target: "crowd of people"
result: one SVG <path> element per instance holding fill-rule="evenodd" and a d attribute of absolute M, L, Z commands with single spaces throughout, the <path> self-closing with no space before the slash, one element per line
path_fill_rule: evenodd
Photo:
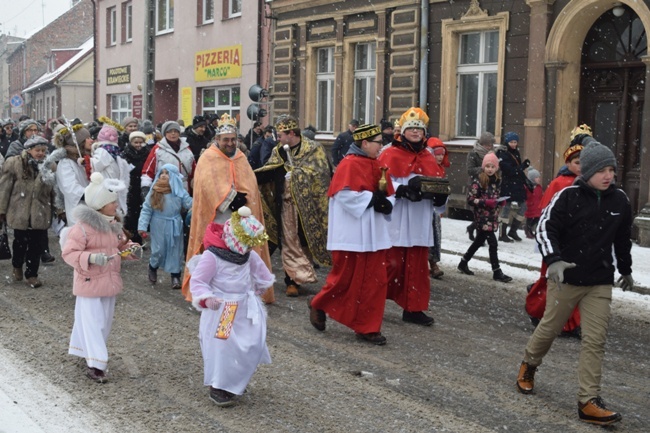
<path fill-rule="evenodd" d="M 230 406 L 243 391 L 259 364 L 272 362 L 266 344 L 266 312 L 262 305 L 276 301 L 270 256 L 279 249 L 286 297 L 304 295 L 303 285 L 317 283 L 316 267 L 332 266 L 318 294 L 307 297 L 308 319 L 317 331 L 325 331 L 328 317 L 350 328 L 360 340 L 380 346 L 388 341 L 381 331 L 386 299 L 401 307 L 403 322 L 430 327 L 435 321 L 429 314 L 431 278 L 440 279 L 445 273 L 438 265 L 443 235 L 440 221 L 451 190 L 446 174 L 450 156 L 443 141 L 428 135 L 429 115 L 413 106 L 392 123 L 361 124 L 354 118 L 335 142 L 331 154 L 315 139 L 313 127 L 302 129 L 294 116 L 280 116 L 272 126 L 256 122 L 244 138 L 230 115 L 196 116 L 186 129 L 178 120 L 155 126 L 128 116 L 118 123 L 104 116 L 89 124 L 57 118 L 44 125 L 30 118 L 3 122 L 0 149 L 3 160 L 0 181 L 0 222 L 13 230 L 13 278 L 36 288 L 43 284 L 38 277 L 40 263 L 55 260 L 49 253 L 48 229 L 55 229 L 61 241 L 63 260 L 74 269 L 73 288 L 76 301 L 69 353 L 87 359 L 86 376 L 101 383 L 107 381 L 108 353 L 106 344 L 113 320 L 116 296 L 122 291 L 120 260 L 137 259 L 144 248 L 150 249 L 148 280 L 159 284 L 159 268 L 170 274 L 171 288 L 176 289 L 201 313 L 199 335 L 204 363 L 204 384 L 210 387 L 209 397 L 219 406 Z M 539 172 L 520 156 L 518 133 L 508 132 L 499 146 L 490 132 L 483 132 L 467 156 L 467 204 L 473 211 L 473 221 L 467 229 L 472 242 L 456 268 L 465 275 L 474 275 L 467 264 L 486 241 L 494 280 L 506 283 L 512 280 L 499 266 L 498 242 L 520 242 L 519 229 L 539 243 L 543 257 L 539 281 L 529 287 L 527 310 L 537 328 L 527 346 L 516 384 L 521 393 L 533 392 L 534 374 L 557 334 L 564 330 L 583 338 L 579 369 L 579 419 L 605 425 L 621 420 L 621 414 L 608 410 L 600 397 L 600 378 L 614 274 L 612 245 L 624 289 L 632 287 L 630 248 L 631 209 L 624 193 L 613 184 L 617 161 L 610 150 L 592 138 L 590 129 L 584 124 L 573 131 L 563 167 L 544 193 Z"/>

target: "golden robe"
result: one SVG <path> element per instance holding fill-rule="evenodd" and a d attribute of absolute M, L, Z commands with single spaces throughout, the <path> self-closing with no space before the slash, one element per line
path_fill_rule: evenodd
<path fill-rule="evenodd" d="M 303 136 L 298 150 L 292 149 L 292 155 L 293 167 L 289 162 L 284 160 L 279 151 L 281 145 L 276 146 L 266 164 L 254 171 L 258 173 L 273 170 L 283 166 L 287 172 L 291 172 L 290 191 L 294 203 L 304 232 L 308 247 L 314 261 L 322 265 L 331 266 L 331 253 L 327 250 L 328 192 L 331 176 L 331 168 L 324 149 L 321 145 L 310 140 Z M 280 214 L 275 197 L 277 190 L 275 184 L 271 182 L 260 186 L 267 232 L 271 241 L 279 245 L 277 218 Z"/>
<path fill-rule="evenodd" d="M 217 218 L 217 209 L 233 190 L 247 194 L 247 206 L 251 209 L 252 214 L 264 225 L 264 215 L 262 209 L 262 203 L 255 175 L 245 155 L 238 150 L 232 158 L 228 157 L 213 144 L 203 152 L 195 169 L 194 181 L 192 214 L 186 261 L 203 251 L 203 237 L 207 226 Z M 272 270 L 267 243 L 263 246 L 255 249 L 270 270 Z M 189 288 L 190 272 L 185 269 L 182 292 L 186 300 L 191 301 L 191 294 Z M 263 301 L 268 304 L 274 302 L 274 292 L 272 288 L 262 295 Z"/>

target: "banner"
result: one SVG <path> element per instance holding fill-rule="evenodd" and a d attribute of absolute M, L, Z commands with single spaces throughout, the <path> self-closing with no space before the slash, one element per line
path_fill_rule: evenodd
<path fill-rule="evenodd" d="M 193 117 L 192 114 L 193 110 L 192 87 L 181 87 L 181 118 L 185 123 L 186 127 L 192 124 Z"/>
<path fill-rule="evenodd" d="M 232 78 L 240 78 L 242 75 L 242 44 L 232 46 L 202 51 L 196 53 L 195 58 L 195 82 L 217 80 Z"/>

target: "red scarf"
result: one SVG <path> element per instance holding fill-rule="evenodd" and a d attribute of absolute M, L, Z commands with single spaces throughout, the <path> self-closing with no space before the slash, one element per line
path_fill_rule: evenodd
<path fill-rule="evenodd" d="M 228 248 L 223 239 L 223 225 L 216 223 L 210 223 L 206 229 L 203 240 L 203 245 L 206 250 L 210 247 L 215 247 L 224 249 L 228 249 Z"/>

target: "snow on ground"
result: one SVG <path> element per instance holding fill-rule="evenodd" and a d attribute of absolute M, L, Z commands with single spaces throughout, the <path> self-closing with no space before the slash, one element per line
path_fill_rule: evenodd
<path fill-rule="evenodd" d="M 522 284 L 523 289 L 538 279 L 542 257 L 537 248 L 537 243 L 533 240 L 525 238 L 522 229 L 518 232 L 523 239 L 522 242 L 505 243 L 499 242 L 498 253 L 502 269 L 506 274 L 514 278 L 513 282 L 508 284 Z M 442 218 L 442 255 L 440 265 L 441 269 L 446 272 L 455 272 L 461 256 L 465 253 L 471 243 L 466 232 L 469 221 Z M 613 307 L 615 311 L 623 311 L 630 314 L 641 314 L 650 318 L 650 295 L 633 292 L 624 292 L 619 288 L 614 288 L 613 297 Z M 632 275 L 635 281 L 635 287 L 646 294 L 650 289 L 650 248 L 645 248 L 633 243 L 632 251 L 633 271 Z M 480 274 L 491 277 L 491 267 L 488 257 L 488 251 L 487 246 L 479 249 L 469 264 L 470 269 Z"/>

